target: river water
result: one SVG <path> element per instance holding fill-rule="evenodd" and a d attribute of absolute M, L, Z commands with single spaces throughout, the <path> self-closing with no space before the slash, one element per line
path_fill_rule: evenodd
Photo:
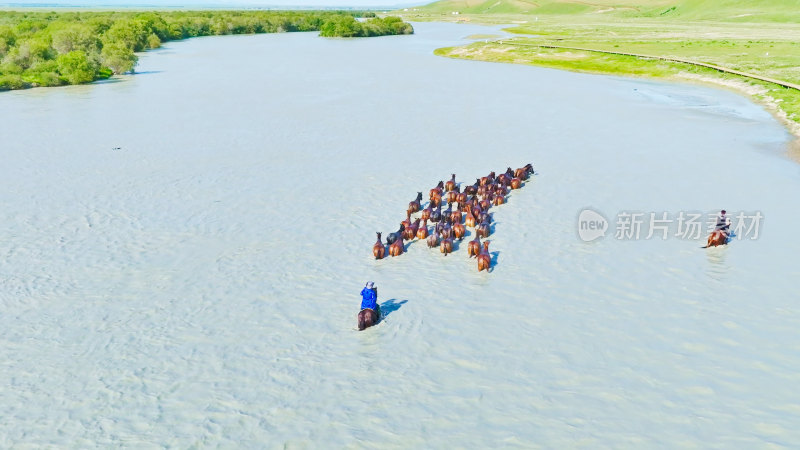
<path fill-rule="evenodd" d="M 766 111 L 739 95 L 705 87 L 570 73 L 531 67 L 444 59 L 432 55 L 434 48 L 465 43 L 465 36 L 488 31 L 477 26 L 419 23 L 415 35 L 351 40 L 319 38 L 313 33 L 215 37 L 173 42 L 141 56 L 137 74 L 90 85 L 0 93 L 0 331 L 0 446 L 351 447 L 740 447 L 792 446 L 800 442 L 800 319 L 798 281 L 800 169 L 784 155 L 789 135 Z M 409 201 L 453 173 L 462 181 L 531 162 L 539 174 L 494 210 L 493 271 L 478 273 L 463 244 L 447 258 L 417 242 L 402 257 L 372 260 L 374 232 L 396 230 Z M 755 218 L 728 247 L 703 250 L 703 240 L 676 237 L 677 227 L 647 240 L 651 212 L 677 226 L 679 214 L 720 210 Z M 355 331 L 360 290 L 367 280 L 375 280 L 387 316 L 377 327 Z M 608 220 L 607 236 L 588 243 L 578 237 L 578 216 L 587 207 Z M 640 239 L 625 236 L 625 214 L 644 213 Z"/>

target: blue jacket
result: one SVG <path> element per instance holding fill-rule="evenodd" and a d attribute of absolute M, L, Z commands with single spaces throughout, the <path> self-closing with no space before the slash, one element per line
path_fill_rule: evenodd
<path fill-rule="evenodd" d="M 375 291 L 366 287 L 362 289 L 361 294 L 362 298 L 361 309 L 371 309 L 375 310 L 377 307 L 377 295 Z"/>

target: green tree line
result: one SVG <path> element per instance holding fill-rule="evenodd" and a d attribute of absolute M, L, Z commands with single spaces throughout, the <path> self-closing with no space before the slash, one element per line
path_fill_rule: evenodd
<path fill-rule="evenodd" d="M 0 90 L 19 89 L 38 86 L 54 86 L 85 83 L 132 71 L 138 60 L 136 52 L 160 47 L 163 42 L 200 36 L 305 31 L 320 31 L 323 36 L 355 37 L 413 33 L 413 27 L 396 17 L 378 18 L 373 13 L 316 11 L 258 11 L 84 12 L 47 13 L 0 11 Z M 360 23 L 355 17 L 373 17 Z"/>
<path fill-rule="evenodd" d="M 382 18 L 376 17 L 361 21 L 356 20 L 353 16 L 345 15 L 340 15 L 331 18 L 323 23 L 320 29 L 320 36 L 329 37 L 365 37 L 390 35 L 413 34 L 413 28 L 409 23 L 403 22 L 401 18 L 392 16 Z"/>

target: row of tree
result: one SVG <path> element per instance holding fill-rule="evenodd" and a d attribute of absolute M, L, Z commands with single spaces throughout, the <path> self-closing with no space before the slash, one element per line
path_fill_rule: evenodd
<path fill-rule="evenodd" d="M 324 22 L 320 29 L 320 36 L 331 37 L 364 37 L 390 35 L 413 34 L 413 28 L 410 23 L 403 22 L 401 18 L 392 16 L 381 18 L 377 17 L 368 19 L 365 21 L 358 21 L 353 16 L 341 15 L 332 18 Z"/>
<path fill-rule="evenodd" d="M 17 89 L 38 86 L 54 86 L 85 83 L 134 70 L 138 59 L 135 53 L 159 47 L 163 42 L 200 36 L 305 31 L 320 31 L 323 36 L 355 37 L 413 33 L 412 26 L 395 17 L 377 18 L 374 13 L 315 11 L 201 11 L 195 12 L 74 12 L 62 13 L 0 12 L 0 90 Z M 355 17 L 373 17 L 360 23 Z"/>

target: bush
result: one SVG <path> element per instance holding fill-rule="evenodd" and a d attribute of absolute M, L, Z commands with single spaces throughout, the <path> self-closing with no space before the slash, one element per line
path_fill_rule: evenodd
<path fill-rule="evenodd" d="M 88 57 L 86 53 L 80 50 L 76 50 L 65 54 L 59 55 L 57 59 L 58 67 L 58 71 L 63 79 L 70 84 L 78 84 L 90 82 L 95 80 L 100 65 Z"/>

